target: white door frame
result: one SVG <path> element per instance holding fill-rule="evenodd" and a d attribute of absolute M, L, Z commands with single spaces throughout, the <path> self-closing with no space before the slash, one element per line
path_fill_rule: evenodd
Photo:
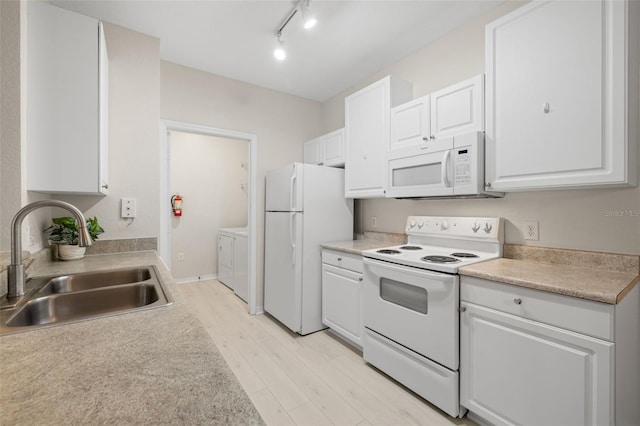
<path fill-rule="evenodd" d="M 249 194 L 248 207 L 249 283 L 249 294 L 248 299 L 249 313 L 253 315 L 257 313 L 256 293 L 257 283 L 257 272 L 256 268 L 257 248 L 256 228 L 257 224 L 257 136 L 252 134 L 182 122 L 162 119 L 160 123 L 160 198 L 161 202 L 160 217 L 161 230 L 159 241 L 159 254 L 167 266 L 171 268 L 171 254 L 170 195 L 170 172 L 169 143 L 168 132 L 177 131 L 240 140 L 249 142 Z"/>

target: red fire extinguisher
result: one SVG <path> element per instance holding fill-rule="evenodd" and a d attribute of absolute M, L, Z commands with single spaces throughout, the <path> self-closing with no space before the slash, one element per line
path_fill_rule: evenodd
<path fill-rule="evenodd" d="M 171 197 L 171 203 L 174 216 L 182 216 L 182 204 L 183 200 L 181 196 L 177 194 L 176 194 Z"/>

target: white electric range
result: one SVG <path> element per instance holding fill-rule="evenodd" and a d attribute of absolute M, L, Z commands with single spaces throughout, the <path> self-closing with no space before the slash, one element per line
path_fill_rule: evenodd
<path fill-rule="evenodd" d="M 365 360 L 391 376 L 453 417 L 465 415 L 459 404 L 459 282 L 458 269 L 463 266 L 501 257 L 503 245 L 502 219 L 497 218 L 409 216 L 405 230 L 408 237 L 407 244 L 364 251 L 364 326 L 363 355 Z"/>

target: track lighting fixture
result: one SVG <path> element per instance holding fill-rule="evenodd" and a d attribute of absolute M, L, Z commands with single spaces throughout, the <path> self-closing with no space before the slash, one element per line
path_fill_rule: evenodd
<path fill-rule="evenodd" d="M 286 52 L 283 46 L 283 41 L 281 40 L 282 32 L 293 17 L 299 12 L 303 21 L 303 27 L 306 29 L 311 29 L 316 25 L 317 21 L 315 17 L 310 10 L 309 4 L 311 0 L 296 0 L 294 3 L 292 8 L 284 18 L 275 30 L 274 33 L 278 41 L 278 45 L 274 51 L 274 57 L 282 62 L 286 57 Z"/>

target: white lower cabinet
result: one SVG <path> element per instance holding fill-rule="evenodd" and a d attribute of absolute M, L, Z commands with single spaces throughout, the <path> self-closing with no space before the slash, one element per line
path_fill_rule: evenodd
<path fill-rule="evenodd" d="M 491 309 L 464 302 L 461 322 L 461 405 L 493 424 L 580 425 L 596 424 L 600 425 L 611 424 L 612 407 L 610 399 L 613 378 L 611 368 L 614 344 Z"/>
<path fill-rule="evenodd" d="M 612 305 L 524 288 L 462 275 L 460 283 L 461 292 L 460 321 L 460 404 L 468 410 L 471 418 L 497 425 L 592 425 L 637 424 L 639 412 L 638 352 L 640 348 L 638 332 L 640 289 L 636 287 L 619 305 Z"/>
<path fill-rule="evenodd" d="M 322 322 L 336 333 L 359 348 L 362 348 L 363 326 L 362 303 L 362 285 L 363 277 L 361 256 L 324 249 L 322 253 Z"/>

